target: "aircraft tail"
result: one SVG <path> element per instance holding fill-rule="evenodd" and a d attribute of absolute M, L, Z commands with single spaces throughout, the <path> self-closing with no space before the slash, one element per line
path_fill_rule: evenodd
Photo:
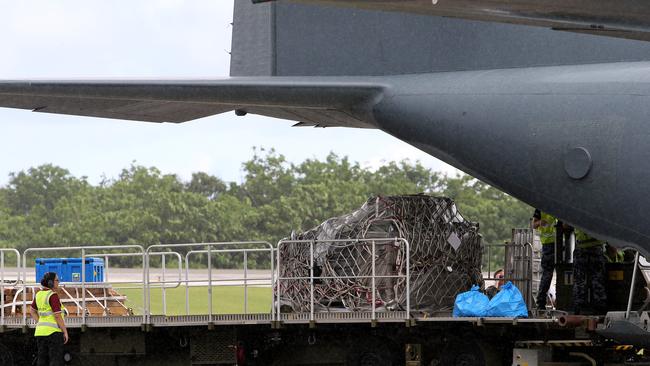
<path fill-rule="evenodd" d="M 231 68 L 231 76 L 372 76 L 525 67 L 650 60 L 650 42 L 626 40 L 557 31 L 539 27 L 472 21 L 406 13 L 372 11 L 353 8 L 279 2 L 255 4 L 250 0 L 236 0 L 235 5 Z"/>

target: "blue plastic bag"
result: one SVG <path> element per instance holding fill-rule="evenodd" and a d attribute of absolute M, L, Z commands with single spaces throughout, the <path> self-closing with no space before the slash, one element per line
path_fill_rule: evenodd
<path fill-rule="evenodd" d="M 461 293 L 456 297 L 453 312 L 453 317 L 485 317 L 489 300 L 487 296 L 481 292 L 479 286 L 473 285 L 470 291 Z"/>
<path fill-rule="evenodd" d="M 528 317 L 528 310 L 521 294 L 517 287 L 515 286 L 509 281 L 505 285 L 501 286 L 498 293 L 491 299 L 487 308 L 487 317 Z"/>

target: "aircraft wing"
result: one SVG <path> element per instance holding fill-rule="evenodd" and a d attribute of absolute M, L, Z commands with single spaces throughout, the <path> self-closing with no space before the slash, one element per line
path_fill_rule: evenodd
<path fill-rule="evenodd" d="M 0 107 L 27 109 L 38 112 L 154 122 L 165 122 L 180 123 L 237 109 L 239 115 L 250 113 L 297 121 L 304 125 L 323 127 L 341 126 L 345 127 L 374 128 L 369 121 L 369 110 L 380 95 L 383 89 L 381 85 L 366 82 L 324 78 L 320 80 L 300 78 L 232 78 L 223 80 L 205 81 L 0 81 Z"/>

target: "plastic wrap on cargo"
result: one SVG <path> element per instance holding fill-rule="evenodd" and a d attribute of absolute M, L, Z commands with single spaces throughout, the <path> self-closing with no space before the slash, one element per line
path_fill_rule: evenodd
<path fill-rule="evenodd" d="M 453 308 L 455 296 L 482 281 L 480 269 L 482 250 L 477 224 L 467 221 L 462 217 L 451 199 L 424 195 L 372 197 L 358 210 L 346 215 L 329 219 L 317 227 L 302 233 L 294 234 L 286 240 L 316 240 L 314 247 L 314 277 L 319 277 L 314 282 L 314 299 L 316 311 L 356 310 L 370 310 L 372 302 L 372 245 L 369 241 L 357 243 L 353 239 L 372 238 L 402 238 L 410 242 L 410 310 L 431 311 L 447 311 Z M 375 275 L 389 277 L 375 277 L 375 303 L 378 310 L 403 310 L 406 306 L 406 247 L 401 241 L 375 241 Z M 311 265 L 310 244 L 286 242 L 280 246 L 281 261 L 279 265 L 280 276 L 285 279 L 280 282 L 281 303 L 301 312 L 310 310 L 311 297 L 309 280 Z M 345 242 L 327 242 L 333 239 L 351 239 Z"/>

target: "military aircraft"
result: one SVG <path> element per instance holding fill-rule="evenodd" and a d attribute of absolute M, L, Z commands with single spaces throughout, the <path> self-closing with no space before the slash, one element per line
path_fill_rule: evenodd
<path fill-rule="evenodd" d="M 297 121 L 297 126 L 378 128 L 508 193 L 616 245 L 634 247 L 650 255 L 650 226 L 644 216 L 650 207 L 650 191 L 646 185 L 650 178 L 650 45 L 644 41 L 648 30 L 650 6 L 641 1 L 506 1 L 502 0 L 324 1 L 279 2 L 236 0 L 230 78 L 222 80 L 186 81 L 91 80 L 85 81 L 0 81 L 0 106 L 44 112 L 144 121 L 178 123 L 233 110 L 237 115 L 258 114 Z"/>

